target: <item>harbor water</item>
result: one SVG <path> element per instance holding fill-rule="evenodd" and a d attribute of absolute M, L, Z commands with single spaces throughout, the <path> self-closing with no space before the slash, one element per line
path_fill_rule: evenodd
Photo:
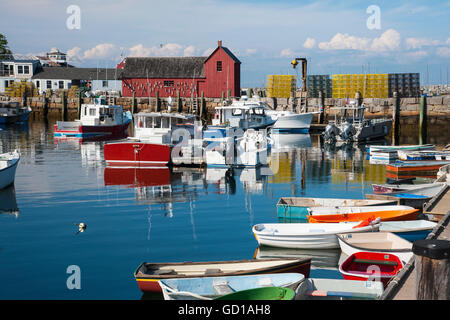
<path fill-rule="evenodd" d="M 259 248 L 251 230 L 254 224 L 278 222 L 276 205 L 280 197 L 295 196 L 363 199 L 365 194 L 372 193 L 371 184 L 386 182 L 385 165 L 370 164 L 363 144 L 359 146 L 324 146 L 319 134 L 285 135 L 283 144 L 271 150 L 271 165 L 256 169 L 213 169 L 209 168 L 117 169 L 106 167 L 103 155 L 103 142 L 80 142 L 76 140 L 54 140 L 52 121 L 30 120 L 28 124 L 3 127 L 0 131 L 0 153 L 19 149 L 22 155 L 16 174 L 15 185 L 0 192 L 0 299 L 136 299 L 147 298 L 138 289 L 133 273 L 141 262 L 221 261 L 280 256 L 313 256 L 311 277 L 326 278 L 343 278 L 337 270 L 341 250 L 319 250 L 308 252 Z M 85 223 L 87 227 L 79 231 L 79 223 Z M 443 137 L 443 145 L 449 137 Z"/>

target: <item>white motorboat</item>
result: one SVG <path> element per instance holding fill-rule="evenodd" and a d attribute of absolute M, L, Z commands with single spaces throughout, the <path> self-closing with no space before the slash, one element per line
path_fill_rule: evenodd
<path fill-rule="evenodd" d="M 323 134 L 325 141 L 331 143 L 338 141 L 351 142 L 362 142 L 384 137 L 390 132 L 392 125 L 392 119 L 365 119 L 364 117 L 365 105 L 357 106 L 354 101 L 352 103 L 343 107 L 335 107 L 335 120 L 329 122 Z M 340 117 L 338 120 L 337 115 L 338 111 L 340 113 Z"/>
<path fill-rule="evenodd" d="M 20 159 L 20 154 L 17 149 L 11 152 L 0 154 L 0 189 L 6 188 L 14 183 L 16 170 Z"/>
<path fill-rule="evenodd" d="M 230 105 L 226 105 L 215 108 L 216 113 L 212 123 L 208 128 L 222 128 L 226 127 L 237 128 L 244 130 L 251 129 L 259 129 L 271 126 L 273 133 L 308 133 L 313 116 L 318 112 L 300 113 L 284 110 L 275 110 L 270 108 L 270 106 L 256 97 L 248 100 L 233 101 Z"/>

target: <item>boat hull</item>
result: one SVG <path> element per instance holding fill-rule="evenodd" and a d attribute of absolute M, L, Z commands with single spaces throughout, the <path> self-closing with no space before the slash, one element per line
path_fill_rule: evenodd
<path fill-rule="evenodd" d="M 80 125 L 77 130 L 65 130 L 59 129 L 57 124 L 54 125 L 54 137 L 66 137 L 85 138 L 100 137 L 105 136 L 118 137 L 123 136 L 128 128 L 130 121 L 121 125 L 107 126 L 98 126 Z"/>
<path fill-rule="evenodd" d="M 265 224 L 255 225 L 252 230 L 259 245 L 283 248 L 302 249 L 335 249 L 340 247 L 337 239 L 336 234 L 341 233 L 352 233 L 378 231 L 379 225 L 372 225 L 355 228 L 359 223 L 342 224 L 328 223 L 311 225 L 303 223 L 279 224 Z"/>
<path fill-rule="evenodd" d="M 26 112 L 17 115 L 1 116 L 0 117 L 0 124 L 7 124 L 18 123 L 27 121 L 31 112 L 32 111 L 24 111 Z"/>
<path fill-rule="evenodd" d="M 397 201 L 387 200 L 376 200 L 354 199 L 345 199 L 323 198 L 310 198 L 288 197 L 281 197 L 277 204 L 277 216 L 279 219 L 292 220 L 307 221 L 308 211 L 314 207 L 331 206 L 354 206 L 356 207 L 363 206 L 397 205 Z"/>
<path fill-rule="evenodd" d="M 219 277 L 207 277 L 179 279 L 165 279 L 158 281 L 162 289 L 165 300 L 189 300 L 212 299 L 231 292 L 263 287 L 268 285 L 296 290 L 299 284 L 306 279 L 304 275 L 296 273 L 280 273 L 276 274 L 246 275 L 241 276 Z"/>
<path fill-rule="evenodd" d="M 310 128 L 311 123 L 314 115 L 313 113 L 299 113 L 301 114 L 296 114 L 281 116 L 278 117 L 272 128 L 272 132 L 275 133 L 285 134 L 294 133 L 308 133 Z"/>
<path fill-rule="evenodd" d="M 326 223 L 349 222 L 353 222 L 365 220 L 373 217 L 377 218 L 377 217 L 381 218 L 381 221 L 397 221 L 412 220 L 416 220 L 418 215 L 419 209 L 409 209 L 404 210 L 398 210 L 378 211 L 366 212 L 352 213 L 332 214 L 316 215 L 308 216 L 308 223 Z"/>
<path fill-rule="evenodd" d="M 12 163 L 8 166 L 4 168 L 0 169 L 0 189 L 3 189 L 14 184 L 16 170 L 19 162 L 19 158 L 12 160 Z"/>
<path fill-rule="evenodd" d="M 108 143 L 104 145 L 104 157 L 107 164 L 111 166 L 117 166 L 121 167 L 126 166 L 153 167 L 163 167 L 169 164 L 171 156 L 171 148 L 169 145 L 157 144 L 135 141 L 125 141 L 119 142 Z"/>
<path fill-rule="evenodd" d="M 252 275 L 268 273 L 298 273 L 302 274 L 306 277 L 309 277 L 311 265 L 311 258 L 306 259 L 263 259 L 266 261 L 283 261 L 283 263 L 269 267 L 257 268 L 245 270 L 237 270 L 220 272 L 216 273 L 205 274 L 202 276 L 214 277 L 240 275 Z M 160 292 L 162 291 L 158 281 L 162 279 L 191 278 L 192 276 L 184 274 L 175 274 L 177 275 L 169 274 L 163 275 L 145 274 L 140 271 L 144 268 L 146 263 L 142 263 L 136 271 L 134 275 L 139 288 L 143 292 Z M 215 264 L 213 265 L 221 264 L 246 263 L 256 263 L 262 260 L 253 260 L 228 261 L 208 262 L 197 262 L 175 263 L 168 263 L 163 265 L 176 267 L 182 265 L 188 265 L 194 267 L 200 264 Z M 203 277 L 201 276 L 195 275 L 195 277 Z"/>

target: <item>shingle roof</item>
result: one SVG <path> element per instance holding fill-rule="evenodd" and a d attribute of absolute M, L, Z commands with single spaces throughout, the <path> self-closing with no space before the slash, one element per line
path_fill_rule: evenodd
<path fill-rule="evenodd" d="M 207 57 L 127 57 L 124 68 L 120 73 L 119 78 L 197 78 L 205 77 L 204 72 L 204 63 Z"/>
<path fill-rule="evenodd" d="M 32 79 L 56 79 L 79 80 L 113 80 L 118 79 L 119 70 L 112 68 L 104 69 L 106 68 L 86 68 L 64 67 L 43 67 L 38 69 L 36 74 L 33 75 Z"/>

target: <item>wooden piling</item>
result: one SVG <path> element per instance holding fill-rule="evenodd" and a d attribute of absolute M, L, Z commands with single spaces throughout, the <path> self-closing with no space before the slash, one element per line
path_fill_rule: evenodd
<path fill-rule="evenodd" d="M 161 110 L 161 101 L 159 97 L 159 91 L 156 91 L 156 101 L 155 110 L 156 112 L 160 112 Z"/>
<path fill-rule="evenodd" d="M 419 115 L 419 143 L 420 145 L 428 143 L 427 142 L 427 106 L 426 95 L 422 95 L 420 100 Z"/>
<path fill-rule="evenodd" d="M 136 108 L 137 110 L 136 105 L 136 96 L 135 91 L 133 91 L 132 102 L 131 113 L 133 114 L 137 111 Z"/>
<path fill-rule="evenodd" d="M 400 98 L 397 92 L 394 92 L 393 95 L 394 99 L 394 103 L 392 115 L 393 116 L 392 131 L 392 145 L 398 145 L 399 143 L 399 137 L 400 117 Z"/>
<path fill-rule="evenodd" d="M 81 117 L 81 108 L 82 102 L 81 91 L 79 91 L 77 97 L 78 95 L 77 106 L 77 118 L 80 119 Z"/>
<path fill-rule="evenodd" d="M 180 97 L 180 92 L 181 91 L 177 90 L 177 112 L 182 113 L 183 109 L 182 111 L 183 108 L 182 101 Z"/>
<path fill-rule="evenodd" d="M 43 109 L 43 115 L 44 119 L 47 119 L 48 113 L 48 100 L 45 94 L 44 93 L 42 97 Z"/>
<path fill-rule="evenodd" d="M 319 103 L 320 103 L 319 107 L 318 124 L 323 124 L 324 120 L 324 107 L 325 109 L 324 102 L 324 96 L 322 90 L 320 90 L 319 93 Z"/>
<path fill-rule="evenodd" d="M 415 255 L 416 273 L 416 300 L 450 300 L 450 241 L 444 240 L 426 239 L 424 240 L 418 240 L 413 243 L 413 251 Z"/>
<path fill-rule="evenodd" d="M 67 121 L 67 101 L 66 96 L 64 90 L 62 93 L 62 118 L 61 116 L 62 121 Z"/>

